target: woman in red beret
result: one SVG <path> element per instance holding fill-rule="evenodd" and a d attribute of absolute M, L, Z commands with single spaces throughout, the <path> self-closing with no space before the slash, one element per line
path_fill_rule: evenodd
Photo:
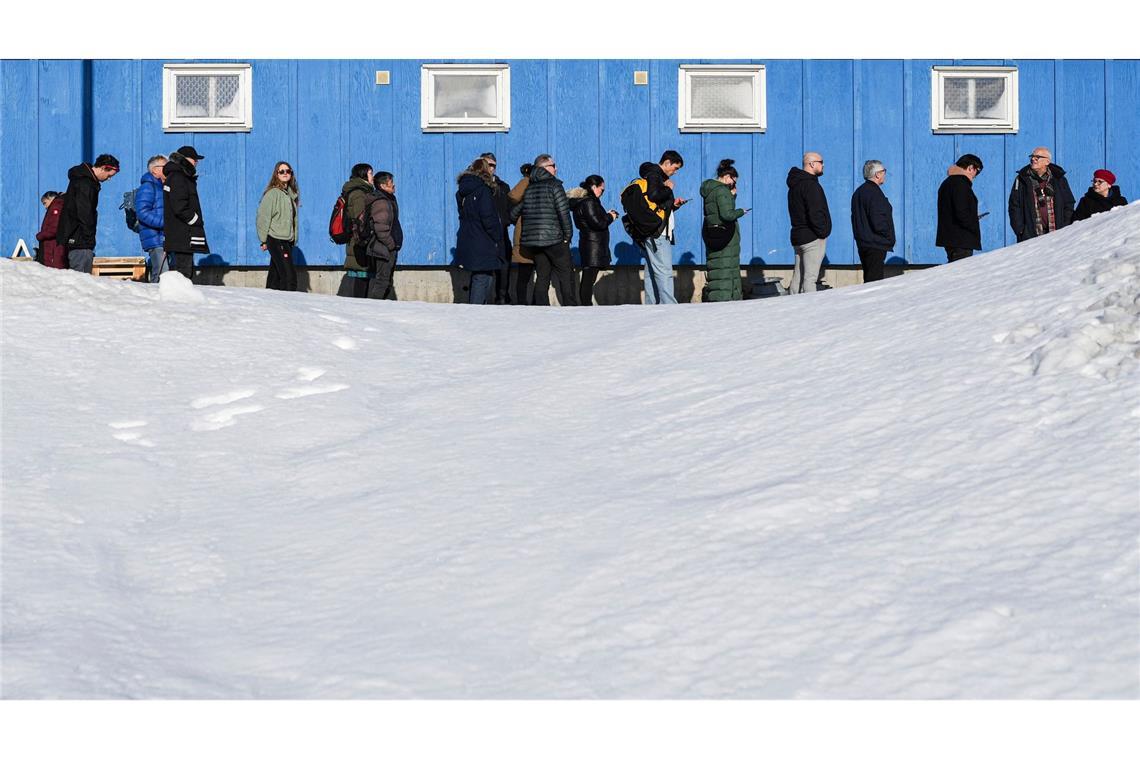
<path fill-rule="evenodd" d="M 1094 172 L 1091 187 L 1081 199 L 1073 215 L 1073 221 L 1087 219 L 1095 214 L 1107 211 L 1114 207 L 1127 205 L 1127 201 L 1121 194 L 1119 188 L 1115 185 L 1116 179 L 1114 174 L 1106 169 L 1099 169 Z"/>

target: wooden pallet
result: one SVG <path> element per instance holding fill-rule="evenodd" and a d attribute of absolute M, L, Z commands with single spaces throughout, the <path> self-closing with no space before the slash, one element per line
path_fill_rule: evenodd
<path fill-rule="evenodd" d="M 91 275 L 99 277 L 109 277 L 122 280 L 130 280 L 143 281 L 146 276 L 147 261 L 145 257 L 94 257 Z"/>

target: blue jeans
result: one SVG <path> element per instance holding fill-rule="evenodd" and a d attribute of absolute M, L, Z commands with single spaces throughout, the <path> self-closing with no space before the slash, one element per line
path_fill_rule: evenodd
<path fill-rule="evenodd" d="M 161 273 L 170 270 L 170 262 L 162 246 L 147 249 L 150 262 L 150 283 L 159 283 Z"/>
<path fill-rule="evenodd" d="M 493 302 L 493 295 L 495 291 L 495 271 L 488 271 L 484 272 L 471 272 L 469 304 L 487 304 Z"/>
<path fill-rule="evenodd" d="M 644 276 L 645 304 L 649 305 L 660 304 L 677 304 L 674 292 L 674 277 L 672 255 L 672 244 L 666 235 L 653 239 L 647 239 L 642 245 L 642 250 L 645 257 Z"/>

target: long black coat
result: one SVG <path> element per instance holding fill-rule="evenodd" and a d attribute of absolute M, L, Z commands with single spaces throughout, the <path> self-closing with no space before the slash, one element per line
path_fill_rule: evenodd
<path fill-rule="evenodd" d="M 493 188 L 476 174 L 464 173 L 459 177 L 456 199 L 459 216 L 455 260 L 456 265 L 463 269 L 474 272 L 488 272 L 498 270 L 506 262 L 506 250 L 502 224 L 496 208 Z"/>
<path fill-rule="evenodd" d="M 1036 237 L 1034 205 L 1034 190 L 1038 184 L 1028 164 L 1019 170 L 1015 176 L 1008 203 L 1008 210 L 1010 226 L 1019 242 Z M 1058 229 L 1068 226 L 1072 220 L 1076 201 L 1066 178 L 1064 169 L 1055 164 L 1051 164 L 1049 170 L 1051 177 L 1049 185 L 1053 193 L 1055 221 Z"/>
<path fill-rule="evenodd" d="M 56 231 L 56 241 L 70 250 L 95 250 L 98 213 L 98 201 L 101 184 L 95 177 L 89 165 L 80 164 L 68 170 L 69 183 L 65 195 L 65 200 Z"/>
<path fill-rule="evenodd" d="M 587 189 L 585 197 L 571 207 L 575 225 L 579 231 L 579 251 L 582 267 L 610 268 L 611 256 L 609 246 L 609 227 L 615 219 L 604 208 L 599 198 L 591 191 Z"/>
<path fill-rule="evenodd" d="M 1112 186 L 1107 197 L 1102 197 L 1090 188 L 1082 198 L 1077 206 L 1073 216 L 1074 221 L 1089 219 L 1092 215 L 1108 211 L 1114 207 L 1127 205 L 1127 201 L 1121 194 L 1118 186 Z"/>
<path fill-rule="evenodd" d="M 936 245 L 940 247 L 976 250 L 981 250 L 981 235 L 978 214 L 978 201 L 972 189 L 972 181 L 963 173 L 953 173 L 941 183 L 938 192 Z"/>
<path fill-rule="evenodd" d="M 892 251 L 896 241 L 892 206 L 880 186 L 873 181 L 867 180 L 854 192 L 851 201 L 851 220 L 854 239 L 858 247 L 881 251 Z"/>
<path fill-rule="evenodd" d="M 209 254 L 209 249 L 205 235 L 204 222 L 197 189 L 197 175 L 195 166 L 179 153 L 173 152 L 163 168 L 165 178 L 164 225 L 165 247 L 168 252 Z"/>
<path fill-rule="evenodd" d="M 512 222 L 521 216 L 525 218 L 521 236 L 521 245 L 528 247 L 543 247 L 570 241 L 573 233 L 569 204 L 562 182 L 544 168 L 539 167 L 532 170 L 522 203 L 513 207 L 510 214 Z"/>
<path fill-rule="evenodd" d="M 789 172 L 786 182 L 788 189 L 788 204 L 791 227 L 790 239 L 793 246 L 804 245 L 818 239 L 826 239 L 831 233 L 832 225 L 826 196 L 817 176 L 796 167 L 792 167 Z"/>

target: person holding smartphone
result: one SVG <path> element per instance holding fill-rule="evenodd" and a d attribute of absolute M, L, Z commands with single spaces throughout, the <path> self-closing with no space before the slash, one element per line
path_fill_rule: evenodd
<path fill-rule="evenodd" d="M 705 243 L 708 281 L 705 292 L 705 301 L 712 302 L 742 300 L 742 284 L 740 274 L 740 234 L 737 221 L 749 211 L 735 206 L 738 175 L 733 159 L 722 159 L 716 170 L 716 178 L 704 180 L 699 191 L 704 201 L 704 222 L 702 228 L 702 237 Z"/>

